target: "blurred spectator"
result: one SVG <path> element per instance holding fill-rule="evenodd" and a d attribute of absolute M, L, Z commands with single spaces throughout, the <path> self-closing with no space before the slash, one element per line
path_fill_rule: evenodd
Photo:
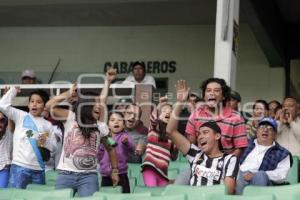
<path fill-rule="evenodd" d="M 240 95 L 237 91 L 231 90 L 230 94 L 230 98 L 228 102 L 227 106 L 231 107 L 232 109 L 236 111 L 240 111 L 241 116 L 244 118 L 245 122 L 246 124 L 248 120 L 248 119 L 252 117 L 251 114 L 240 109 L 240 107 L 239 107 L 242 100 L 241 96 Z"/>
<path fill-rule="evenodd" d="M 276 100 L 273 100 L 268 103 L 269 113 L 268 112 L 269 117 L 273 118 L 274 120 L 276 116 L 276 112 L 279 111 L 277 110 L 281 108 L 281 104 Z"/>
<path fill-rule="evenodd" d="M 146 70 L 145 65 L 141 62 L 134 62 L 132 68 L 132 75 L 130 75 L 124 80 L 125 84 L 126 82 L 130 82 L 136 84 L 149 84 L 153 86 L 156 90 L 156 84 L 154 78 L 150 75 L 146 75 Z"/>
<path fill-rule="evenodd" d="M 258 123 L 261 119 L 268 116 L 268 103 L 264 100 L 258 99 L 260 100 L 256 100 L 253 106 L 253 116 L 246 124 L 246 130 L 248 139 L 252 139 L 256 137 L 256 134 Z"/>
<path fill-rule="evenodd" d="M 127 106 L 132 104 L 133 102 L 134 101 L 130 98 L 126 97 L 123 97 L 119 99 L 118 100 L 114 105 L 113 107 L 113 111 L 122 112 L 120 113 L 125 114 L 125 110 Z"/>
<path fill-rule="evenodd" d="M 23 71 L 21 77 L 21 83 L 24 84 L 36 84 L 36 75 L 34 70 L 30 69 L 27 69 Z"/>
<path fill-rule="evenodd" d="M 297 102 L 296 98 L 292 97 L 286 97 L 283 102 L 282 107 L 283 105 L 282 110 L 280 113 L 280 118 L 279 122 L 278 133 L 277 142 L 281 145 L 289 150 L 292 154 L 293 155 L 300 156 L 300 119 L 297 115 Z"/>
<path fill-rule="evenodd" d="M 0 153 L 1 151 L 0 160 L 0 188 L 6 188 L 8 185 L 9 180 L 10 166 L 12 158 L 12 148 L 13 136 L 8 127 L 8 119 L 4 114 L 0 112 Z"/>
<path fill-rule="evenodd" d="M 196 109 L 196 104 L 201 101 L 201 98 L 195 93 L 190 93 L 188 98 L 186 107 L 183 109 L 182 110 L 179 116 L 180 117 L 178 125 L 178 131 L 182 134 L 183 134 L 184 136 L 186 127 L 188 120 L 188 119 L 192 112 L 194 112 Z"/>
<path fill-rule="evenodd" d="M 142 157 L 145 151 L 148 129 L 145 127 L 140 119 L 142 114 L 142 110 L 137 104 L 126 105 L 125 116 L 124 114 L 125 120 L 125 128 L 126 130 L 132 138 L 135 146 L 135 152 L 133 153 L 129 153 L 128 163 L 142 163 Z"/>

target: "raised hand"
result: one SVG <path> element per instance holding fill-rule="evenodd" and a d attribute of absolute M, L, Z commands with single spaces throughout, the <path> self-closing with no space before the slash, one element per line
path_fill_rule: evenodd
<path fill-rule="evenodd" d="M 128 137 L 126 136 L 124 136 L 121 141 L 123 144 L 127 145 L 128 143 Z"/>
<path fill-rule="evenodd" d="M 20 94 L 21 90 L 20 86 L 15 86 L 15 88 L 18 94 L 19 92 Z"/>
<path fill-rule="evenodd" d="M 178 80 L 176 86 L 175 84 L 176 90 L 176 94 L 177 92 L 176 98 L 177 96 L 177 101 L 182 103 L 186 101 L 188 97 L 190 89 L 190 87 L 189 89 L 185 80 Z"/>
<path fill-rule="evenodd" d="M 77 101 L 78 96 L 77 91 L 78 87 L 77 83 L 74 83 L 70 89 L 69 88 L 68 101 L 69 103 L 73 103 L 73 102 Z"/>
<path fill-rule="evenodd" d="M 168 98 L 166 94 L 165 96 L 163 96 L 159 98 L 159 102 L 157 106 L 157 108 L 158 110 L 168 103 Z"/>
<path fill-rule="evenodd" d="M 119 170 L 114 171 L 114 169 L 111 175 L 111 178 L 113 183 L 113 187 L 117 186 L 119 182 L 119 175 L 117 171 Z"/>
<path fill-rule="evenodd" d="M 114 68 L 108 68 L 107 73 L 106 71 L 106 76 L 108 81 L 111 82 L 115 80 L 117 76 L 117 70 Z"/>

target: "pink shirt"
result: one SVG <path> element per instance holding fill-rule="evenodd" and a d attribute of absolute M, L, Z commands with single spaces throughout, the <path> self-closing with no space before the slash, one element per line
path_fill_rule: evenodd
<path fill-rule="evenodd" d="M 212 120 L 216 121 L 222 131 L 221 135 L 222 135 L 221 141 L 224 151 L 228 153 L 232 153 L 235 149 L 240 148 L 247 147 L 248 143 L 245 124 L 244 120 L 238 112 L 228 107 L 226 107 L 222 110 L 220 115 L 216 116 L 212 115 L 209 110 L 207 106 L 200 106 L 196 111 L 192 113 L 187 124 L 186 129 L 186 134 L 189 135 L 197 136 L 197 133 L 201 125 L 206 122 Z"/>

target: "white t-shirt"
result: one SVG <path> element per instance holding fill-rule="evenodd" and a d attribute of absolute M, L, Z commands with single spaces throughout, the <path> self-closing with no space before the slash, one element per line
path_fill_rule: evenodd
<path fill-rule="evenodd" d="M 0 170 L 1 170 L 7 165 L 11 164 L 12 156 L 12 150 L 13 146 L 12 144 L 13 140 L 13 136 L 11 132 L 7 129 L 5 133 L 0 141 L 0 153 L 1 151 L 0 158 Z"/>
<path fill-rule="evenodd" d="M 2 98 L 0 101 L 0 109 L 9 119 L 13 120 L 15 124 L 15 128 L 13 138 L 13 157 L 12 164 L 15 164 L 19 166 L 24 167 L 35 170 L 42 170 L 39 164 L 35 153 L 32 146 L 29 141 L 29 137 L 37 140 L 40 134 L 48 134 L 48 138 L 43 145 L 43 147 L 47 148 L 50 152 L 54 152 L 57 147 L 55 137 L 53 131 L 53 127 L 51 123 L 42 117 L 35 117 L 30 114 L 26 112 L 15 108 L 11 106 L 12 99 L 16 96 L 17 92 L 15 88 L 11 88 Z"/>
<path fill-rule="evenodd" d="M 149 75 L 145 75 L 144 79 L 140 82 L 137 82 L 134 77 L 133 75 L 129 75 L 124 81 L 123 83 L 125 84 L 129 82 L 129 83 L 138 84 L 148 84 L 152 85 L 156 90 L 156 85 L 155 81 L 153 77 Z"/>
<path fill-rule="evenodd" d="M 99 132 L 95 131 L 94 133 L 91 133 L 89 138 L 85 138 L 82 134 L 75 119 L 75 113 L 70 111 L 69 112 L 66 122 L 64 124 L 65 128 L 64 137 L 64 142 L 60 159 L 57 169 L 62 170 L 76 172 L 87 172 L 96 171 L 97 162 L 96 155 L 98 146 L 100 143 L 101 137 L 108 135 L 108 129 L 105 123 L 101 123 L 100 127 L 98 122 L 98 126 Z"/>

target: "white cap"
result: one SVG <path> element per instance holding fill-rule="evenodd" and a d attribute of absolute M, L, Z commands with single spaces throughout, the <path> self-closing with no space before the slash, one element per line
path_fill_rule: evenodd
<path fill-rule="evenodd" d="M 22 72 L 22 77 L 21 75 L 22 78 L 27 77 L 32 78 L 36 78 L 36 76 L 34 70 L 30 69 L 27 69 Z"/>

